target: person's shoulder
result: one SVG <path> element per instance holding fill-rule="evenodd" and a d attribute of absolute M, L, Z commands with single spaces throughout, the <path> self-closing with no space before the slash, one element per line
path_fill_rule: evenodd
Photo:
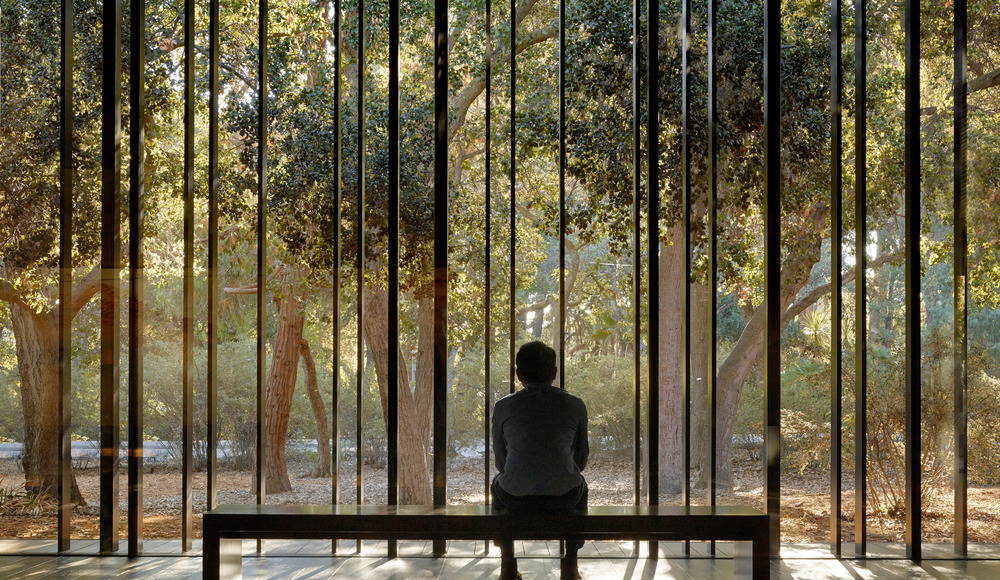
<path fill-rule="evenodd" d="M 496 408 L 500 408 L 509 404 L 513 401 L 517 399 L 524 392 L 523 388 L 512 393 L 506 395 L 497 400 L 494 406 Z"/>
<path fill-rule="evenodd" d="M 560 396 L 569 399 L 573 405 L 577 406 L 581 408 L 586 409 L 586 405 L 582 398 L 574 394 L 568 390 L 562 389 L 556 389 Z"/>

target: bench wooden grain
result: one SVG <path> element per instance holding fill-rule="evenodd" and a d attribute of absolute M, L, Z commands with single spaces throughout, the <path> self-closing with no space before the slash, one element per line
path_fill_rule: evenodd
<path fill-rule="evenodd" d="M 242 539 L 325 539 L 516 540 L 649 540 L 664 541 L 695 540 L 748 541 L 752 543 L 752 579 L 763 580 L 769 578 L 770 556 L 767 515 L 755 509 L 741 506 L 692 507 L 674 506 L 594 506 L 585 510 L 555 514 L 529 513 L 507 513 L 489 506 L 455 505 L 445 507 L 356 505 L 224 505 L 205 513 L 203 523 L 203 578 L 207 580 L 242 578 Z"/>

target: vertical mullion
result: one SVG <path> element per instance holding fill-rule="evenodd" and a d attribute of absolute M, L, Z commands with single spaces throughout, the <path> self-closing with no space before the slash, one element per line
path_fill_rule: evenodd
<path fill-rule="evenodd" d="M 217 500 L 216 480 L 218 469 L 217 451 L 218 443 L 217 418 L 217 376 L 218 307 L 218 107 L 219 61 L 219 0 L 209 0 L 209 114 L 208 137 L 208 255 L 207 282 L 207 376 L 206 395 L 207 499 L 207 510 L 215 509 Z"/>
<path fill-rule="evenodd" d="M 682 468 L 684 480 L 682 487 L 682 501 L 685 506 L 690 506 L 691 500 L 690 470 L 691 458 L 691 411 L 690 407 L 691 387 L 691 367 L 690 363 L 691 351 L 691 241 L 691 200 L 692 186 L 691 182 L 690 69 L 691 0 L 682 0 L 682 96 L 682 189 L 683 257 L 683 296 L 682 307 L 683 345 L 682 421 L 683 445 Z M 690 555 L 690 541 L 684 541 L 684 555 Z"/>
<path fill-rule="evenodd" d="M 510 76 L 509 82 L 510 94 L 510 129 L 509 190 L 509 296 L 508 312 L 509 324 L 509 392 L 513 393 L 515 389 L 515 363 L 516 317 L 515 309 L 516 297 L 516 141 L 516 52 L 517 0 L 510 0 L 509 60 Z"/>
<path fill-rule="evenodd" d="M 867 549 L 867 323 L 866 243 L 867 239 L 867 23 L 866 0 L 854 0 L 855 12 L 855 119 L 855 172 L 854 181 L 855 193 L 854 216 L 856 232 L 855 239 L 855 410 L 854 539 L 855 557 L 865 557 Z"/>
<path fill-rule="evenodd" d="M 492 273 L 491 269 L 492 255 L 491 249 L 492 229 L 492 173 L 492 63 L 493 53 L 492 30 L 492 0 L 486 0 L 485 11 L 486 25 L 485 96 L 485 209 L 484 327 L 484 503 L 490 504 L 491 464 L 491 413 L 492 409 L 491 354 L 493 339 L 491 308 L 492 308 Z M 489 552 L 489 543 L 485 542 L 485 553 Z"/>
<path fill-rule="evenodd" d="M 219 209 L 218 202 L 219 180 L 219 0 L 210 0 L 208 4 L 208 290 L 208 317 L 206 365 L 207 366 L 205 395 L 206 403 L 206 452 L 208 459 L 205 475 L 207 490 L 205 507 L 212 511 L 216 506 L 216 476 L 218 472 L 218 437 L 216 409 L 218 386 L 218 344 L 219 312 L 218 308 L 219 284 Z"/>
<path fill-rule="evenodd" d="M 357 242 L 355 259 L 357 316 L 356 325 L 356 382 L 355 451 L 355 501 L 360 505 L 363 501 L 363 471 L 362 434 L 361 422 L 363 403 L 363 389 L 365 354 L 363 329 L 365 312 L 364 287 L 365 233 L 365 175 L 366 171 L 365 110 L 365 4 L 364 0 L 358 0 L 358 23 L 357 126 L 357 196 L 356 229 Z M 361 552 L 361 539 L 356 541 L 356 551 Z"/>
<path fill-rule="evenodd" d="M 100 349 L 101 367 L 100 384 L 101 391 L 100 552 L 107 553 L 118 551 L 118 504 L 119 414 L 120 294 L 120 204 L 119 199 L 121 183 L 121 113 L 120 92 L 121 70 L 121 0 L 105 0 L 103 4 L 102 31 L 102 44 L 104 76 L 102 80 L 102 118 L 101 269 L 102 273 Z"/>
<path fill-rule="evenodd" d="M 448 230 L 448 58 L 448 0 L 435 0 L 434 7 L 434 125 L 434 297 L 433 340 L 433 502 L 435 507 L 445 506 L 447 493 L 447 352 Z M 433 543 L 434 556 L 444 555 L 446 547 L 445 541 L 439 540 Z"/>
<path fill-rule="evenodd" d="M 129 293 L 128 316 L 129 320 L 128 435 L 128 557 L 141 556 L 143 536 L 143 385 L 143 345 L 144 257 L 142 240 L 144 233 L 143 198 L 145 194 L 144 174 L 145 70 L 145 0 L 137 0 L 131 5 L 130 48 L 130 109 L 129 134 L 130 146 L 129 169 Z"/>
<path fill-rule="evenodd" d="M 559 35 L 558 104 L 558 123 L 559 143 L 558 147 L 559 195 L 558 253 L 559 269 L 559 339 L 558 354 L 559 384 L 561 388 L 566 389 L 565 377 L 566 301 L 565 273 L 566 245 L 566 191 L 565 182 L 566 160 L 566 104 L 565 99 L 566 37 L 565 32 L 566 6 L 567 0 L 559 0 Z"/>
<path fill-rule="evenodd" d="M 390 0 L 388 23 L 389 32 L 388 121 L 388 145 L 389 149 L 388 170 L 388 310 L 387 339 L 389 356 L 387 362 L 387 418 L 386 422 L 387 442 L 387 499 L 390 506 L 397 505 L 398 422 L 399 336 L 399 42 L 399 0 Z M 388 540 L 388 558 L 395 558 L 397 550 L 396 540 Z"/>
<path fill-rule="evenodd" d="M 967 254 L 968 250 L 967 231 L 967 145 L 966 141 L 967 123 L 967 0 L 955 0 L 954 10 L 953 155 L 954 270 L 953 275 L 954 291 L 953 295 L 954 319 L 954 421 L 955 443 L 954 472 L 954 552 L 960 556 L 967 556 L 967 533 L 968 507 L 967 502 L 968 470 L 968 424 L 967 323 L 968 273 Z"/>
<path fill-rule="evenodd" d="M 708 318 L 709 350 L 706 384 L 709 396 L 710 445 L 709 450 L 709 505 L 715 506 L 717 501 L 717 401 L 716 380 L 717 348 L 717 298 L 716 291 L 718 280 L 717 239 L 717 204 L 718 192 L 716 122 L 716 23 L 718 0 L 708 0 L 707 43 L 707 71 L 708 81 L 707 107 L 708 129 L 709 227 L 709 288 L 710 292 Z M 716 546 L 714 540 L 710 545 L 710 554 L 715 556 Z"/>
<path fill-rule="evenodd" d="M 331 503 L 335 505 L 339 504 L 339 467 L 340 449 L 339 424 L 341 336 L 340 317 L 341 263 L 342 145 L 342 120 L 341 116 L 342 92 L 342 9 L 341 0 L 334 0 L 334 75 L 334 174 L 332 236 L 333 241 L 332 272 L 332 335 L 331 406 Z M 337 539 L 332 539 L 331 544 L 331 553 L 335 555 L 337 551 Z"/>
<path fill-rule="evenodd" d="M 769 532 L 772 555 L 777 556 L 780 551 L 780 332 L 781 307 L 780 292 L 781 244 L 780 217 L 781 213 L 780 108 L 780 63 L 781 35 L 780 0 L 765 0 L 764 42 L 764 129 L 766 144 L 764 161 L 765 165 L 765 245 L 766 261 L 765 310 L 766 314 L 764 387 L 766 404 L 765 415 L 765 461 L 766 510 L 769 516 Z"/>
<path fill-rule="evenodd" d="M 920 466 L 921 448 L 921 388 L 920 361 L 921 357 L 920 334 L 920 92 L 919 84 L 920 60 L 920 0 L 906 0 L 904 4 L 904 43 L 905 61 L 904 122 L 905 126 L 904 165 L 905 184 L 904 197 L 904 263 L 906 353 L 905 358 L 906 407 L 905 418 L 905 457 L 906 521 L 905 538 L 907 557 L 915 561 L 921 559 L 921 470 Z"/>
<path fill-rule="evenodd" d="M 647 179 L 648 195 L 647 222 L 648 284 L 648 389 L 648 436 L 647 449 L 648 505 L 659 505 L 659 316 L 659 212 L 660 208 L 659 173 L 659 0 L 647 0 L 647 148 Z M 658 543 L 652 540 L 649 544 L 649 558 L 658 558 Z"/>
<path fill-rule="evenodd" d="M 640 220 L 641 216 L 640 103 L 639 69 L 640 65 L 640 0 L 632 0 L 632 39 L 631 90 L 632 174 L 632 208 L 633 292 L 633 346 L 633 503 L 638 506 L 641 502 L 641 469 L 642 465 L 641 434 L 641 293 L 642 288 L 641 281 L 642 268 L 641 263 L 641 235 Z"/>
<path fill-rule="evenodd" d="M 194 0 L 185 0 L 183 30 L 185 50 L 183 66 L 184 98 L 183 122 L 184 126 L 183 179 L 183 285 L 182 394 L 182 470 L 181 549 L 186 552 L 192 548 L 192 435 L 193 431 L 192 412 L 193 386 L 192 374 L 193 366 L 193 295 L 194 159 Z"/>
<path fill-rule="evenodd" d="M 255 482 L 256 504 L 260 505 L 265 502 L 266 488 L 264 477 L 264 459 L 266 455 L 264 432 L 265 411 L 266 343 L 266 305 L 267 231 L 266 217 L 267 179 L 267 27 L 268 0 L 259 0 L 258 14 L 258 80 L 257 159 L 257 228 L 256 357 L 256 446 L 257 453 L 255 468 L 256 475 Z M 261 541 L 257 540 L 257 552 L 261 550 Z"/>
<path fill-rule="evenodd" d="M 841 36 L 842 18 L 841 0 L 831 0 L 830 76 L 831 144 L 831 349 L 830 357 L 831 379 L 831 393 L 830 502 L 830 541 L 832 553 L 839 558 L 841 554 L 841 520 L 842 492 L 841 485 L 842 471 L 841 450 L 842 428 L 842 321 L 842 281 L 841 266 L 842 244 L 842 44 Z"/>
<path fill-rule="evenodd" d="M 63 552 L 70 549 L 72 508 L 72 470 L 70 433 L 71 427 L 71 391 L 72 387 L 71 356 L 72 320 L 73 316 L 72 293 L 73 178 L 72 160 L 73 142 L 73 59 L 74 13 L 72 0 L 63 0 L 61 7 L 61 48 L 60 71 L 61 78 L 60 113 L 60 162 L 59 293 L 58 323 L 59 327 L 59 389 L 58 404 L 59 438 L 57 486 L 58 509 L 57 526 L 58 551 Z"/>

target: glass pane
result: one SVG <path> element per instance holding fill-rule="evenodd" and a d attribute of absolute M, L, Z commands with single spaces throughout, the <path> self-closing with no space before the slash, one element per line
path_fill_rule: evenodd
<path fill-rule="evenodd" d="M 8 233 L 0 243 L 0 288 L 4 288 L 0 307 L 0 398 L 0 488 L 8 498 L 11 512 L 3 517 L 2 538 L 36 538 L 26 549 L 54 546 L 55 532 L 57 503 L 51 498 L 55 486 L 58 428 L 56 413 L 58 346 L 55 336 L 58 304 L 59 184 L 60 28 L 48 24 L 60 22 L 59 2 L 27 2 L 5 7 L 0 15 L 0 34 L 4 42 L 4 57 L 0 63 L 0 108 L 0 143 L 5 159 L 23 162 L 2 164 L 0 173 L 0 229 Z"/>
<path fill-rule="evenodd" d="M 256 143 L 257 107 L 257 1 L 235 5 L 220 21 L 219 158 L 219 257 L 218 410 L 218 447 L 217 502 L 222 503 L 255 503 L 254 487 L 256 416 L 256 281 L 257 267 L 256 214 L 257 210 Z"/>

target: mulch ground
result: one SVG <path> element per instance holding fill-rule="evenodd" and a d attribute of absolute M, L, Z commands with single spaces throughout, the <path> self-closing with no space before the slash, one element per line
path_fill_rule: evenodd
<path fill-rule="evenodd" d="M 788 542 L 826 542 L 830 533 L 828 477 L 825 473 L 784 473 L 782 483 L 782 540 Z M 180 535 L 181 483 L 178 470 L 162 469 L 144 473 L 144 534 L 146 538 L 176 538 Z M 624 505 L 633 503 L 631 462 L 598 461 L 587 467 L 586 475 L 590 489 L 590 504 Z M 52 538 L 55 534 L 55 506 L 50 503 L 33 506 L 34 511 L 26 513 L 13 502 L 0 503 L 0 538 Z M 1000 486 L 969 488 L 969 537 L 971 542 L 1000 543 Z M 479 503 L 483 501 L 483 467 L 480 459 L 456 459 L 449 464 L 449 502 L 454 503 Z M 331 495 L 330 479 L 305 476 L 310 466 L 293 464 L 289 471 L 293 492 L 268 496 L 268 503 L 329 503 Z M 72 522 L 73 538 L 98 538 L 99 477 L 96 470 L 77 471 L 78 484 L 88 505 L 76 508 Z M 951 542 L 953 519 L 953 496 L 949 488 L 927 498 L 924 516 L 924 540 L 930 542 Z M 744 467 L 736 472 L 733 493 L 718 496 L 718 504 L 741 504 L 763 508 L 763 494 L 759 469 Z M 222 470 L 217 479 L 220 503 L 253 503 L 252 476 L 249 472 Z M 903 535 L 903 518 L 870 514 L 868 520 L 869 542 L 899 542 Z M 385 469 L 364 466 L 364 494 L 366 503 L 385 503 Z M 205 509 L 205 473 L 195 473 L 193 499 L 195 536 L 200 536 L 201 518 L 197 515 Z M 354 466 L 349 462 L 341 465 L 340 497 L 342 502 L 354 501 L 355 495 Z M 852 541 L 853 489 L 844 489 L 842 526 L 845 541 Z M 121 538 L 126 532 L 125 477 L 122 473 L 120 485 Z M 0 478 L 0 488 L 16 492 L 20 484 L 15 474 Z M 704 491 L 691 499 L 696 504 L 706 504 Z M 679 497 L 665 498 L 665 503 L 679 503 Z"/>

